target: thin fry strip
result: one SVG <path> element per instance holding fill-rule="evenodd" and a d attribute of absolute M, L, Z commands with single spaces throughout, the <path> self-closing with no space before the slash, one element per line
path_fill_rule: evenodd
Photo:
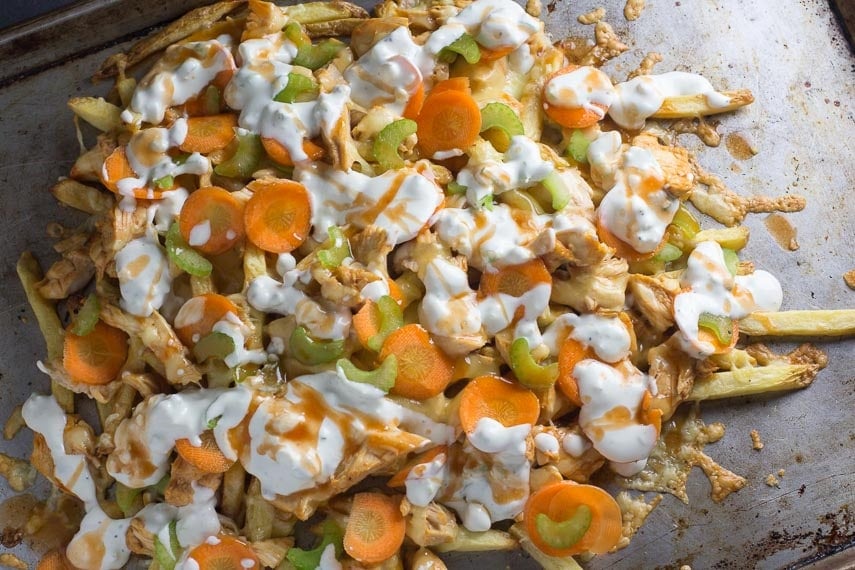
<path fill-rule="evenodd" d="M 519 545 L 518 541 L 506 532 L 492 529 L 484 532 L 474 532 L 466 530 L 465 528 L 459 527 L 455 538 L 451 541 L 438 544 L 431 547 L 438 552 L 473 552 L 496 551 L 505 551 L 517 549 Z"/>
<path fill-rule="evenodd" d="M 518 540 L 520 546 L 535 560 L 541 565 L 544 570 L 582 570 L 582 567 L 577 563 L 573 557 L 555 557 L 545 554 L 532 543 L 526 532 L 520 523 L 514 523 L 510 529 L 510 534 Z"/>
<path fill-rule="evenodd" d="M 95 188 L 81 183 L 71 179 L 66 178 L 61 180 L 51 188 L 51 192 L 57 200 L 71 207 L 89 214 L 103 214 L 109 211 L 114 205 L 114 199 L 110 195 Z"/>
<path fill-rule="evenodd" d="M 818 336 L 824 337 L 847 336 L 855 335 L 855 309 L 843 309 L 839 310 L 799 310 L 767 313 L 761 312 L 756 312 L 741 320 L 739 324 L 740 332 L 752 336 Z"/>
<path fill-rule="evenodd" d="M 813 364 L 795 364 L 773 363 L 766 366 L 761 366 L 714 373 L 710 378 L 699 380 L 695 382 L 687 400 L 692 401 L 698 401 L 739 397 L 771 392 L 792 390 L 808 387 L 813 381 L 820 368 Z"/>
<path fill-rule="evenodd" d="M 720 93 L 729 98 L 729 104 L 722 106 L 715 106 L 710 104 L 706 94 L 701 94 L 666 98 L 660 107 L 651 117 L 668 119 L 705 116 L 733 111 L 750 104 L 754 101 L 753 95 L 747 88 L 731 91 L 724 91 Z"/>
<path fill-rule="evenodd" d="M 24 252 L 19 259 L 16 266 L 16 270 L 46 343 L 48 360 L 53 361 L 62 357 L 64 330 L 55 309 L 55 304 L 41 296 L 36 287 L 43 277 L 43 272 L 38 262 L 30 252 Z M 71 391 L 52 380 L 51 385 L 51 391 L 62 409 L 68 413 L 74 413 L 74 395 Z"/>

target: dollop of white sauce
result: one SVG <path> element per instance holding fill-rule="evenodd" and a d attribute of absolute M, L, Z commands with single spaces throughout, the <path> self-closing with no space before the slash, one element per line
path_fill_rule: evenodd
<path fill-rule="evenodd" d="M 557 438 L 549 433 L 543 432 L 538 434 L 534 438 L 534 442 L 536 449 L 542 453 L 549 455 L 556 455 L 559 451 L 559 444 Z"/>
<path fill-rule="evenodd" d="M 550 354 L 556 355 L 560 352 L 561 344 L 567 335 L 594 350 L 598 358 L 606 362 L 615 363 L 628 357 L 631 345 L 631 337 L 625 324 L 619 317 L 611 315 L 588 314 L 578 315 L 571 313 L 561 315 L 544 331 L 543 342 L 550 350 Z"/>
<path fill-rule="evenodd" d="M 261 364 L 267 362 L 267 352 L 260 349 L 245 349 L 245 335 L 251 332 L 249 328 L 238 316 L 229 311 L 225 316 L 212 327 L 212 331 L 221 333 L 231 338 L 234 344 L 235 349 L 224 358 L 225 364 L 231 368 L 250 363 Z"/>
<path fill-rule="evenodd" d="M 409 472 L 405 481 L 406 495 L 409 502 L 415 506 L 426 507 L 437 495 L 447 477 L 447 457 L 446 453 L 440 453 L 430 461 L 416 465 Z"/>
<path fill-rule="evenodd" d="M 419 306 L 419 318 L 422 325 L 430 332 L 437 335 L 450 337 L 475 335 L 481 332 L 482 325 L 481 316 L 475 292 L 470 288 L 466 272 L 441 257 L 436 257 L 429 262 L 423 273 L 422 280 L 425 286 L 425 294 Z"/>
<path fill-rule="evenodd" d="M 465 8 L 457 15 L 448 20 L 448 24 L 462 24 L 481 46 L 491 49 L 511 48 L 515 49 L 525 43 L 533 35 L 543 29 L 543 21 L 528 15 L 521 6 L 511 0 L 476 0 Z"/>
<path fill-rule="evenodd" d="M 161 192 L 161 198 L 148 207 L 150 219 L 155 229 L 158 233 L 164 233 L 168 231 L 172 224 L 176 221 L 185 202 L 189 196 L 189 192 L 184 188 L 178 187 L 173 190 Z"/>
<path fill-rule="evenodd" d="M 596 68 L 589 66 L 581 66 L 568 73 L 555 76 L 545 84 L 545 99 L 551 106 L 571 108 L 581 108 L 596 113 L 600 118 L 604 117 L 606 112 L 616 98 L 616 91 L 608 75 Z"/>
<path fill-rule="evenodd" d="M 328 544 L 323 551 L 319 563 L 317 570 L 342 570 L 342 564 L 336 558 L 335 544 Z"/>
<path fill-rule="evenodd" d="M 576 365 L 572 374 L 577 382 L 582 405 L 578 419 L 579 426 L 591 441 L 594 448 L 607 459 L 619 463 L 627 463 L 647 458 L 656 443 L 657 435 L 655 426 L 638 423 L 637 418 L 644 394 L 651 389 L 651 380 L 627 361 L 622 362 L 619 368 L 590 359 L 586 359 Z"/>
<path fill-rule="evenodd" d="M 147 236 L 130 241 L 116 255 L 116 270 L 119 281 L 121 296 L 120 305 L 126 311 L 136 316 L 147 317 L 162 306 L 171 289 L 171 277 L 167 256 L 157 241 L 151 237 Z"/>
<path fill-rule="evenodd" d="M 485 297 L 480 301 L 479 306 L 482 321 L 486 332 L 491 336 L 508 327 L 516 318 L 516 324 L 514 330 L 514 338 L 525 338 L 531 350 L 541 344 L 542 340 L 537 318 L 548 308 L 551 291 L 551 283 L 541 283 L 517 297 L 502 293 Z M 521 317 L 518 312 L 521 308 Z"/>
<path fill-rule="evenodd" d="M 721 247 L 717 242 L 706 241 L 697 245 L 689 257 L 686 269 L 681 277 L 682 292 L 674 298 L 674 317 L 679 330 L 677 337 L 683 350 L 693 358 L 704 358 L 715 352 L 715 346 L 699 338 L 699 318 L 704 312 L 733 319 L 742 319 L 755 310 L 776 311 L 780 309 L 783 298 L 782 287 L 775 277 L 766 271 L 758 270 L 747 276 L 732 276 L 727 268 Z"/>
<path fill-rule="evenodd" d="M 591 442 L 583 435 L 575 433 L 568 433 L 562 440 L 561 444 L 564 451 L 574 458 L 580 458 L 587 450 L 591 448 Z"/>
<path fill-rule="evenodd" d="M 621 127 L 635 130 L 643 128 L 646 120 L 660 108 L 666 98 L 695 95 L 704 95 L 709 105 L 716 108 L 723 108 L 730 104 L 730 98 L 714 89 L 708 80 L 697 74 L 682 72 L 670 72 L 656 75 L 640 75 L 628 81 L 615 85 L 616 97 L 609 111 L 609 116 Z"/>

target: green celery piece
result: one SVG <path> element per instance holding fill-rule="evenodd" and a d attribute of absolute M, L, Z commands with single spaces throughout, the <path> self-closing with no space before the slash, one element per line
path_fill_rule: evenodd
<path fill-rule="evenodd" d="M 168 258 L 180 268 L 191 275 L 199 277 L 204 277 L 210 275 L 213 269 L 211 262 L 193 249 L 184 239 L 180 232 L 178 223 L 174 222 L 167 233 L 165 241 Z"/>
<path fill-rule="evenodd" d="M 263 148 L 259 135 L 248 133 L 242 135 L 238 135 L 238 147 L 234 155 L 214 168 L 215 173 L 222 176 L 234 178 L 249 178 L 257 170 L 259 162 L 264 154 Z"/>
<path fill-rule="evenodd" d="M 348 359 L 341 359 L 337 361 L 337 366 L 348 380 L 354 382 L 370 384 L 387 393 L 394 387 L 397 376 L 397 359 L 394 355 L 390 355 L 383 361 L 379 367 L 373 370 L 369 371 L 362 370 L 357 367 Z"/>
<path fill-rule="evenodd" d="M 733 250 L 728 248 L 722 248 L 722 251 L 726 267 L 732 276 L 736 276 L 738 268 L 739 260 L 737 253 Z"/>
<path fill-rule="evenodd" d="M 292 357 L 293 356 L 302 363 L 308 365 L 326 364 L 337 360 L 343 355 L 345 342 L 343 339 L 337 340 L 316 340 L 310 337 L 306 329 L 302 326 L 298 326 L 294 330 L 290 337 L 289 344 Z"/>
<path fill-rule="evenodd" d="M 408 137 L 416 133 L 417 129 L 417 122 L 407 119 L 400 119 L 386 125 L 380 132 L 375 139 L 373 146 L 373 152 L 376 160 L 384 170 L 398 169 L 404 166 L 404 162 L 398 153 L 398 149 L 402 142 Z"/>
<path fill-rule="evenodd" d="M 289 549 L 286 555 L 287 560 L 292 564 L 295 570 L 315 570 L 319 567 L 321 557 L 324 551 L 330 544 L 334 545 L 337 558 L 342 556 L 343 552 L 343 531 L 333 520 L 327 519 L 323 524 L 323 533 L 321 541 L 315 549 L 307 550 L 296 548 Z"/>
<path fill-rule="evenodd" d="M 691 240 L 700 230 L 700 225 L 697 220 L 685 206 L 681 204 L 674 217 L 671 223 L 674 226 L 681 232 L 685 241 Z"/>
<path fill-rule="evenodd" d="M 341 41 L 333 39 L 326 39 L 314 45 L 307 45 L 299 47 L 297 54 L 292 62 L 293 65 L 304 67 L 314 71 L 322 67 L 334 58 L 345 45 Z"/>
<path fill-rule="evenodd" d="M 283 31 L 287 39 L 294 43 L 298 49 L 302 47 L 311 45 L 311 40 L 299 23 L 295 21 L 291 21 L 284 27 Z"/>
<path fill-rule="evenodd" d="M 154 546 L 155 548 L 155 558 L 162 570 L 174 570 L 181 551 L 180 545 L 177 537 L 176 524 L 175 520 L 169 523 L 169 533 L 170 543 L 168 546 L 163 544 L 157 536 L 155 536 Z"/>
<path fill-rule="evenodd" d="M 569 143 L 566 149 L 565 153 L 574 159 L 577 163 L 587 163 L 587 151 L 591 141 L 586 137 L 582 130 L 578 129 L 574 129 L 570 136 Z"/>
<path fill-rule="evenodd" d="M 143 489 L 134 489 L 117 482 L 116 485 L 116 502 L 125 517 L 130 517 L 136 514 L 142 507 L 141 496 Z"/>
<path fill-rule="evenodd" d="M 219 415 L 209 420 L 206 425 L 207 429 L 211 430 L 215 429 L 223 415 Z"/>
<path fill-rule="evenodd" d="M 154 185 L 158 187 L 161 190 L 167 190 L 171 189 L 174 185 L 174 177 L 170 175 L 165 176 L 160 178 L 154 181 Z"/>
<path fill-rule="evenodd" d="M 486 104 L 481 110 L 481 133 L 492 128 L 498 128 L 505 132 L 509 138 L 515 136 L 524 134 L 524 127 L 516 112 L 507 105 L 497 102 Z"/>
<path fill-rule="evenodd" d="M 679 259 L 683 253 L 681 249 L 673 244 L 666 242 L 659 252 L 657 252 L 653 259 L 667 263 Z"/>
<path fill-rule="evenodd" d="M 447 184 L 446 191 L 447 195 L 461 195 L 467 193 L 468 187 L 457 183 L 454 179 Z"/>
<path fill-rule="evenodd" d="M 554 363 L 543 366 L 534 361 L 530 353 L 528 341 L 521 337 L 513 341 L 510 350 L 510 365 L 518 381 L 523 385 L 531 389 L 540 390 L 547 389 L 553 386 L 558 376 L 558 364 Z"/>
<path fill-rule="evenodd" d="M 717 315 L 709 313 L 703 313 L 699 316 L 698 326 L 712 332 L 720 343 L 725 346 L 729 346 L 733 339 L 733 322 L 731 318 L 724 316 Z"/>
<path fill-rule="evenodd" d="M 456 40 L 441 50 L 438 55 L 439 60 L 446 63 L 450 63 L 454 61 L 458 55 L 462 56 L 468 64 L 479 63 L 481 56 L 480 49 L 476 41 L 471 35 L 464 33 Z"/>
<path fill-rule="evenodd" d="M 319 95 L 319 88 L 317 83 L 311 78 L 302 74 L 292 72 L 288 74 L 288 81 L 286 85 L 274 98 L 275 101 L 285 103 L 294 103 L 300 101 L 305 101 L 314 100 Z"/>
<path fill-rule="evenodd" d="M 493 211 L 495 200 L 494 196 L 492 194 L 488 194 L 482 198 L 479 202 L 479 207 L 489 211 Z"/>
<path fill-rule="evenodd" d="M 351 256 L 351 252 L 348 240 L 341 228 L 337 226 L 330 226 L 328 229 L 328 237 L 329 246 L 325 248 L 318 250 L 317 255 L 320 262 L 326 268 L 332 268 L 339 267 L 346 258 Z"/>
<path fill-rule="evenodd" d="M 202 362 L 210 358 L 224 359 L 236 349 L 235 344 L 233 339 L 229 336 L 217 331 L 210 333 L 198 341 L 193 348 L 193 352 L 194 356 L 198 362 Z"/>
<path fill-rule="evenodd" d="M 587 505 L 580 505 L 569 520 L 558 522 L 554 521 L 544 513 L 539 513 L 535 519 L 535 527 L 541 539 L 551 547 L 561 549 L 569 548 L 576 544 L 582 539 L 589 529 L 593 518 L 591 510 Z"/>
<path fill-rule="evenodd" d="M 377 308 L 380 313 L 380 330 L 368 340 L 367 347 L 376 352 L 380 350 L 387 337 L 393 332 L 404 325 L 403 312 L 397 302 L 391 296 L 385 295 L 379 298 L 377 302 Z"/>
<path fill-rule="evenodd" d="M 559 211 L 566 207 L 570 199 L 570 193 L 565 183 L 557 172 L 553 170 L 549 175 L 540 182 L 550 194 L 552 199 L 552 207 L 554 211 Z"/>
<path fill-rule="evenodd" d="M 100 303 L 96 294 L 90 294 L 77 314 L 71 327 L 71 331 L 74 335 L 81 336 L 85 336 L 89 334 L 93 331 L 99 320 L 100 310 Z"/>

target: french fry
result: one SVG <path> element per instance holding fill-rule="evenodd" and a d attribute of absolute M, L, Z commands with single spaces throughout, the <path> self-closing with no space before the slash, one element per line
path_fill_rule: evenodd
<path fill-rule="evenodd" d="M 483 532 L 473 532 L 459 526 L 457 535 L 453 541 L 438 544 L 431 547 L 438 552 L 468 552 L 499 551 L 514 550 L 519 546 L 518 542 L 510 535 L 506 532 L 491 529 Z"/>
<path fill-rule="evenodd" d="M 741 250 L 747 245 L 750 233 L 749 229 L 744 226 L 736 226 L 732 227 L 701 230 L 695 236 L 691 242 L 695 245 L 704 241 L 714 241 L 720 244 L 722 247 L 737 251 Z"/>
<path fill-rule="evenodd" d="M 11 489 L 17 492 L 21 492 L 27 489 L 33 485 L 35 481 L 37 472 L 30 462 L 0 453 L 0 475 L 6 479 Z"/>
<path fill-rule="evenodd" d="M 329 2 L 307 2 L 284 7 L 284 11 L 289 18 L 306 26 L 330 21 L 346 19 L 367 19 L 369 15 L 365 9 L 355 4 L 338 0 Z"/>
<path fill-rule="evenodd" d="M 13 439 L 22 428 L 26 426 L 22 414 L 22 405 L 20 404 L 16 406 L 4 425 L 3 432 L 4 439 L 9 440 Z"/>
<path fill-rule="evenodd" d="M 32 309 L 46 343 L 48 360 L 52 361 L 61 358 L 63 353 L 63 346 L 64 330 L 55 309 L 55 304 L 45 298 L 37 291 L 37 285 L 43 278 L 42 269 L 30 252 L 24 252 L 19 259 L 16 266 L 17 273 L 25 291 L 29 303 Z M 74 412 L 74 395 L 71 391 L 52 380 L 51 385 L 51 390 L 60 407 L 69 414 Z"/>
<path fill-rule="evenodd" d="M 735 368 L 731 370 L 713 373 L 708 379 L 700 379 L 695 382 L 687 400 L 692 401 L 699 401 L 747 396 L 756 394 L 805 388 L 811 384 L 820 368 L 811 363 L 803 364 L 793 364 L 776 361 L 768 365 L 744 368 Z"/>
<path fill-rule="evenodd" d="M 259 481 L 253 478 L 248 491 L 244 497 L 246 510 L 245 525 L 243 531 L 248 540 L 252 542 L 265 540 L 271 537 L 272 532 L 275 507 L 261 496 L 260 485 Z"/>
<path fill-rule="evenodd" d="M 754 100 L 753 94 L 747 88 L 738 90 L 721 92 L 721 95 L 729 98 L 729 104 L 722 106 L 711 105 L 706 94 L 700 94 L 666 98 L 658 110 L 651 117 L 668 119 L 705 116 L 732 111 L 751 104 Z"/>
<path fill-rule="evenodd" d="M 739 322 L 740 333 L 752 336 L 800 336 L 823 337 L 848 336 L 855 334 L 855 309 L 842 309 L 840 310 L 799 310 L 767 313 L 761 312 L 755 312 Z"/>
<path fill-rule="evenodd" d="M 190 279 L 191 288 L 193 296 L 197 296 L 215 292 L 214 284 L 210 276 L 201 277 L 197 276 L 191 276 Z"/>
<path fill-rule="evenodd" d="M 354 29 L 364 21 L 364 18 L 340 18 L 342 19 L 305 24 L 306 33 L 312 38 L 332 37 L 343 36 L 350 36 Z"/>
<path fill-rule="evenodd" d="M 582 567 L 570 556 L 560 558 L 547 555 L 537 548 L 531 541 L 521 523 L 514 523 L 510 529 L 510 534 L 518 540 L 521 547 L 535 560 L 541 565 L 544 570 L 582 570 Z"/>
<path fill-rule="evenodd" d="M 113 206 L 115 202 L 114 198 L 108 194 L 94 187 L 88 186 L 70 178 L 64 178 L 51 188 L 51 192 L 57 200 L 75 209 L 91 214 L 103 214 L 110 210 Z"/>
<path fill-rule="evenodd" d="M 108 132 L 122 125 L 121 114 L 121 109 L 117 106 L 99 97 L 77 97 L 69 100 L 68 105 L 72 112 L 79 117 L 102 132 Z"/>
<path fill-rule="evenodd" d="M 76 180 L 83 181 L 96 182 L 101 181 L 99 177 L 106 155 L 100 144 L 95 146 L 82 154 L 77 158 L 70 172 L 70 177 Z"/>

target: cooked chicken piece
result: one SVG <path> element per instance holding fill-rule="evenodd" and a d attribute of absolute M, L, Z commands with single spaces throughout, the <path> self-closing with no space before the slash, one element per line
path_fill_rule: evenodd
<path fill-rule="evenodd" d="M 655 409 L 663 411 L 663 421 L 667 421 L 690 393 L 694 384 L 695 374 L 695 361 L 688 356 L 679 347 L 673 336 L 668 342 L 652 348 L 648 352 L 649 374 L 656 384 L 657 390 L 651 405 Z"/>
<path fill-rule="evenodd" d="M 372 270 L 381 270 L 385 271 L 387 263 L 388 254 L 392 251 L 392 248 L 387 242 L 386 232 L 383 228 L 372 225 L 368 225 L 361 231 L 357 233 L 349 239 L 353 258 L 364 266 Z"/>
<path fill-rule="evenodd" d="M 188 352 L 166 320 L 156 311 L 148 317 L 138 317 L 125 312 L 115 305 L 108 303 L 102 303 L 100 316 L 108 324 L 124 331 L 130 335 L 139 337 L 147 349 L 151 350 L 164 367 L 164 372 L 167 379 L 171 384 L 184 385 L 191 383 L 199 383 L 201 379 L 201 374 L 196 366 L 188 357 Z"/>
<path fill-rule="evenodd" d="M 154 557 L 154 552 L 155 534 L 145 528 L 145 524 L 140 518 L 133 518 L 126 532 L 125 538 L 129 549 L 135 554 L 148 557 Z"/>
<path fill-rule="evenodd" d="M 560 251 L 563 246 L 566 251 L 565 257 L 572 258 L 567 262 L 578 267 L 590 266 L 604 259 L 609 254 L 609 248 L 599 241 L 594 225 L 587 214 L 581 215 L 568 214 L 566 217 L 569 222 L 569 228 L 556 232 L 557 243 L 553 252 L 544 257 L 545 261 L 549 255 L 554 255 Z"/>
<path fill-rule="evenodd" d="M 56 361 L 49 361 L 43 362 L 41 367 L 42 371 L 49 375 L 52 380 L 58 384 L 75 393 L 83 394 L 99 403 L 105 403 L 109 402 L 120 388 L 122 383 L 114 381 L 101 385 L 92 385 L 74 381 L 68 374 L 62 366 L 61 362 L 58 358 Z"/>
<path fill-rule="evenodd" d="M 694 170 L 689 153 L 686 149 L 678 146 L 669 146 L 661 144 L 653 133 L 643 133 L 633 138 L 632 145 L 643 148 L 651 152 L 662 169 L 665 179 L 665 189 L 671 194 L 679 198 L 686 198 L 693 189 L 695 180 Z"/>
<path fill-rule="evenodd" d="M 203 486 L 216 491 L 222 482 L 222 473 L 208 473 L 202 471 L 178 456 L 172 463 L 169 482 L 164 492 L 164 496 L 167 503 L 179 507 L 188 505 L 193 502 L 194 492 L 194 486 Z"/>
<path fill-rule="evenodd" d="M 279 538 L 271 538 L 263 540 L 251 542 L 249 545 L 258 558 L 263 568 L 278 568 L 285 558 L 289 549 L 294 546 L 294 538 L 290 537 L 283 537 Z"/>
<path fill-rule="evenodd" d="M 80 248 L 64 252 L 63 257 L 52 265 L 45 275 L 44 279 L 36 285 L 40 293 L 47 299 L 63 299 L 83 289 L 95 274 L 95 266 L 84 246 Z"/>
<path fill-rule="evenodd" d="M 673 299 L 680 291 L 680 285 L 677 279 L 665 277 L 655 277 L 639 274 L 630 274 L 628 284 L 628 292 L 633 295 L 633 301 L 640 314 L 651 326 L 656 332 L 663 332 L 674 325 L 673 312 Z"/>
<path fill-rule="evenodd" d="M 318 263 L 313 266 L 311 272 L 312 278 L 320 284 L 322 297 L 336 305 L 343 306 L 351 308 L 359 305 L 362 301 L 360 293 L 360 288 L 356 288 L 352 285 L 341 282 L 337 277 L 342 274 L 337 270 L 332 270 L 325 268 Z"/>
<path fill-rule="evenodd" d="M 402 501 L 401 509 L 406 519 L 406 535 L 418 545 L 424 547 L 445 543 L 451 541 L 457 536 L 458 526 L 454 514 L 447 508 L 433 501 L 426 507 L 420 507 L 412 505 L 406 499 Z"/>
<path fill-rule="evenodd" d="M 449 356 L 453 358 L 462 357 L 485 346 L 489 338 L 484 334 L 478 335 L 471 335 L 450 337 L 437 335 L 431 335 L 434 342 Z"/>
<path fill-rule="evenodd" d="M 116 253 L 131 241 L 145 235 L 147 224 L 147 208 L 137 208 L 129 212 L 115 206 L 108 214 L 106 218 L 99 221 L 96 226 L 101 237 L 101 242 L 95 241 L 91 244 L 89 255 L 95 263 L 99 277 L 103 275 L 109 264 L 114 260 Z"/>
<path fill-rule="evenodd" d="M 554 466 L 564 478 L 580 483 L 586 483 L 592 475 L 603 466 L 605 460 L 590 444 L 583 434 L 580 428 L 575 424 L 570 427 L 553 427 L 548 430 L 559 441 L 559 449 L 557 457 L 551 458 L 539 454 L 538 461 L 543 467 Z M 572 437 L 578 441 L 581 453 L 576 456 L 571 455 L 566 449 L 574 447 L 565 443 L 565 438 Z M 548 470 L 541 475 L 548 475 Z"/>
<path fill-rule="evenodd" d="M 553 289 L 551 298 L 552 302 L 569 306 L 579 312 L 593 312 L 597 310 L 608 310 L 617 311 L 623 308 L 625 300 L 625 292 L 629 276 L 627 262 L 620 258 L 612 257 L 587 267 L 569 267 L 566 272 L 560 272 L 554 276 Z"/>
<path fill-rule="evenodd" d="M 288 22 L 289 19 L 284 10 L 272 2 L 268 2 L 260 0 L 249 0 L 248 4 L 249 12 L 241 39 L 242 42 L 251 39 L 257 39 L 269 34 L 280 32 Z"/>
<path fill-rule="evenodd" d="M 79 156 L 72 168 L 70 173 L 70 177 L 77 180 L 95 182 L 100 181 L 100 177 L 104 161 L 112 152 L 116 148 L 117 142 L 115 134 L 105 133 L 98 136 L 97 143 L 94 147 Z"/>

